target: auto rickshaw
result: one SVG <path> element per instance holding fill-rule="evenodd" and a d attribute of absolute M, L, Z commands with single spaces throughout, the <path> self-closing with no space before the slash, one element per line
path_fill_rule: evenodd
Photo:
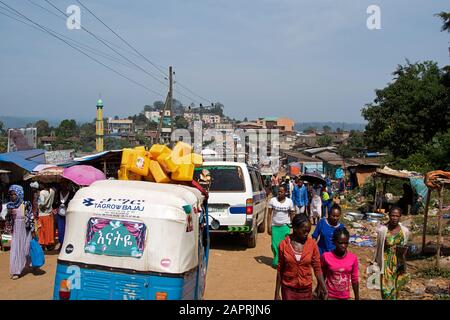
<path fill-rule="evenodd" d="M 207 205 L 204 195 L 197 189 L 189 186 L 136 181 L 105 180 L 96 182 L 89 187 L 79 190 L 69 204 L 66 216 L 66 225 L 65 238 L 58 258 L 53 298 L 57 300 L 142 300 L 203 299 L 209 251 L 209 237 Z"/>

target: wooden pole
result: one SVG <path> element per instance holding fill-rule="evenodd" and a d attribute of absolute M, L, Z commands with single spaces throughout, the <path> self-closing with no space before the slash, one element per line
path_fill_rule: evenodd
<path fill-rule="evenodd" d="M 374 180 L 375 189 L 374 202 L 374 212 L 377 212 L 377 180 L 375 175 Z"/>
<path fill-rule="evenodd" d="M 425 246 L 426 239 L 427 225 L 428 217 L 429 207 L 431 196 L 432 189 L 428 188 L 426 202 L 425 206 L 424 221 L 423 229 L 422 242 L 422 247 L 421 249 L 423 254 Z"/>
<path fill-rule="evenodd" d="M 442 229 L 442 218 L 443 200 L 444 188 L 444 184 L 442 184 L 441 188 L 439 191 L 439 204 L 438 223 L 438 228 L 437 245 L 436 264 L 436 268 L 440 268 L 440 253 Z"/>
<path fill-rule="evenodd" d="M 106 160 L 104 160 L 103 163 L 103 171 L 106 177 L 107 174 L 107 171 Z"/>

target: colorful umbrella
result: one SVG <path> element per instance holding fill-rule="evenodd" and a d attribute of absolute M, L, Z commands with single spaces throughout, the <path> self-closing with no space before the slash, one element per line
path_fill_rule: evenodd
<path fill-rule="evenodd" d="M 39 172 L 46 169 L 51 168 L 57 167 L 55 165 L 49 164 L 40 164 L 36 166 L 32 171 L 33 172 Z"/>
<path fill-rule="evenodd" d="M 55 166 L 51 166 L 40 170 L 40 171 L 29 174 L 24 177 L 24 180 L 33 179 L 31 180 L 36 181 L 44 183 L 57 183 L 61 181 L 62 179 L 62 175 L 64 171 L 64 168 Z"/>
<path fill-rule="evenodd" d="M 76 165 L 71 167 L 64 169 L 63 177 L 81 186 L 88 186 L 94 182 L 100 180 L 105 180 L 106 178 L 105 174 L 101 171 L 92 166 L 84 165 Z"/>

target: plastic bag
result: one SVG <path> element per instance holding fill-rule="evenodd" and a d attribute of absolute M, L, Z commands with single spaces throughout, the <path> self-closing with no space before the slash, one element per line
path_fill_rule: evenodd
<path fill-rule="evenodd" d="M 373 262 L 372 264 L 368 266 L 366 270 L 367 278 L 367 283 L 366 281 L 367 288 L 371 290 L 380 289 L 380 277 L 381 271 L 379 267 L 376 262 Z"/>
<path fill-rule="evenodd" d="M 37 238 L 33 238 L 30 242 L 30 254 L 32 267 L 38 267 L 36 268 L 42 267 L 45 263 L 45 257 L 44 252 L 37 240 Z"/>

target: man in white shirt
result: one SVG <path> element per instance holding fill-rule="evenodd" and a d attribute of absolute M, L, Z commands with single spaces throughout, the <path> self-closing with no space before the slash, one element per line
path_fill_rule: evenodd
<path fill-rule="evenodd" d="M 273 198 L 269 201 L 268 208 L 267 224 L 268 226 L 268 234 L 272 236 L 271 246 L 273 251 L 274 257 L 272 265 L 275 269 L 278 265 L 278 247 L 280 243 L 286 236 L 290 234 L 290 225 L 295 213 L 294 205 L 291 199 L 286 197 L 286 192 L 284 187 L 280 186 L 278 190 L 278 196 Z"/>

